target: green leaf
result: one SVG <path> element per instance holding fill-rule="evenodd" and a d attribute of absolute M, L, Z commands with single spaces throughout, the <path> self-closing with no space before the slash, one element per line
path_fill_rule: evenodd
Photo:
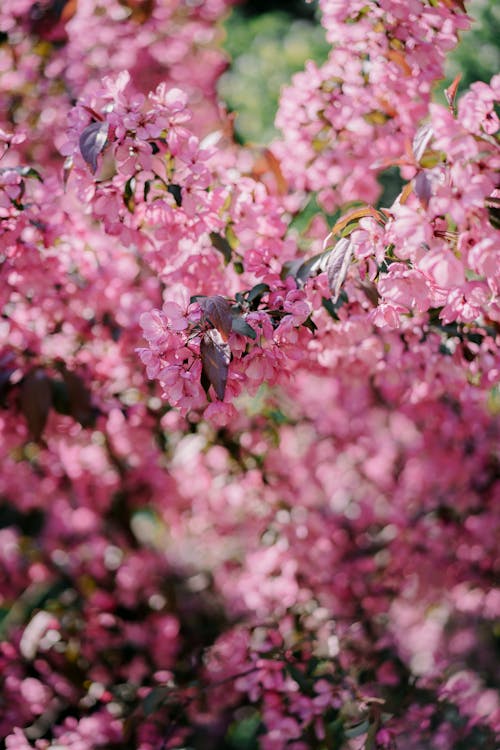
<path fill-rule="evenodd" d="M 226 266 L 231 260 L 232 254 L 232 250 L 231 246 L 225 237 L 215 232 L 210 232 L 210 238 L 212 245 L 223 255 Z"/>
<path fill-rule="evenodd" d="M 182 206 L 182 196 L 181 187 L 177 184 L 170 184 L 167 188 L 167 192 L 173 196 L 176 204 L 178 207 Z"/>
<path fill-rule="evenodd" d="M 289 663 L 285 663 L 285 668 L 292 678 L 299 686 L 302 692 L 308 695 L 311 694 L 312 690 L 313 684 L 312 680 L 308 679 L 304 673 L 294 665 Z"/>
<path fill-rule="evenodd" d="M 123 199 L 126 207 L 130 213 L 134 213 L 135 203 L 134 196 L 136 181 L 134 175 L 127 180 L 124 189 Z"/>
<path fill-rule="evenodd" d="M 355 725 L 348 728 L 344 727 L 344 734 L 347 739 L 353 739 L 359 736 L 363 735 L 367 733 L 370 727 L 370 723 L 368 719 L 360 723 Z"/>
<path fill-rule="evenodd" d="M 242 317 L 238 316 L 233 316 L 232 321 L 232 330 L 240 334 L 248 337 L 254 340 L 256 339 L 256 332 Z"/>
<path fill-rule="evenodd" d="M 151 692 L 142 700 L 142 709 L 145 716 L 149 716 L 157 711 L 164 704 L 169 692 L 168 687 L 160 686 L 151 690 Z"/>
<path fill-rule="evenodd" d="M 252 288 L 249 292 L 247 296 L 247 302 L 255 307 L 256 307 L 260 301 L 261 297 L 266 293 L 270 291 L 269 285 L 265 283 L 259 283 Z"/>

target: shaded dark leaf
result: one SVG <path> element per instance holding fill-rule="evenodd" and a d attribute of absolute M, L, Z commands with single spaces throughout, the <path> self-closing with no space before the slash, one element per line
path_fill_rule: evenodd
<path fill-rule="evenodd" d="M 220 333 L 224 341 L 227 341 L 232 329 L 232 324 L 233 316 L 230 302 L 221 296 L 216 295 L 202 298 L 198 300 L 207 322 Z"/>
<path fill-rule="evenodd" d="M 270 291 L 270 288 L 268 284 L 262 282 L 254 286 L 249 292 L 247 296 L 247 302 L 251 305 L 253 302 L 254 307 L 259 303 L 261 299 L 264 294 Z"/>
<path fill-rule="evenodd" d="M 52 402 L 52 393 L 49 379 L 42 370 L 38 369 L 29 373 L 23 380 L 21 386 L 20 400 L 21 410 L 27 421 L 30 434 L 33 440 L 38 441 L 41 437 L 46 424 L 49 412 Z"/>
<path fill-rule="evenodd" d="M 485 204 L 488 210 L 489 216 L 489 220 L 492 226 L 497 229 L 500 229 L 500 198 L 490 196 L 485 200 Z"/>
<path fill-rule="evenodd" d="M 232 320 L 232 330 L 240 334 L 248 337 L 252 339 L 256 339 L 256 333 L 254 330 L 242 317 L 235 315 Z"/>
<path fill-rule="evenodd" d="M 66 35 L 64 24 L 72 18 L 76 11 L 77 7 L 77 0 L 41 0 L 32 4 L 28 14 L 28 19 L 30 32 L 46 40 L 56 42 L 66 40 Z"/>
<path fill-rule="evenodd" d="M 56 412 L 70 416 L 70 410 L 68 390 L 66 385 L 62 380 L 51 379 L 52 401 L 52 405 Z"/>
<path fill-rule="evenodd" d="M 344 304 L 348 302 L 348 298 L 344 291 L 341 291 L 339 295 L 338 300 L 334 304 L 331 299 L 322 298 L 322 305 L 327 311 L 332 318 L 337 321 L 339 320 L 339 316 L 337 314 L 338 309 Z"/>
<path fill-rule="evenodd" d="M 214 330 L 208 332 L 204 335 L 200 345 L 200 350 L 203 372 L 210 383 L 213 387 L 218 399 L 222 401 L 224 398 L 228 375 L 230 356 L 230 350 L 228 345 L 224 341 L 218 331 Z"/>
<path fill-rule="evenodd" d="M 369 281 L 359 281 L 359 286 L 367 298 L 372 304 L 373 306 L 377 307 L 380 297 L 377 287 L 373 282 Z"/>
<path fill-rule="evenodd" d="M 133 213 L 135 206 L 134 194 L 136 182 L 134 175 L 127 180 L 124 189 L 124 196 L 123 194 L 124 203 L 129 212 Z"/>
<path fill-rule="evenodd" d="M 352 242 L 349 238 L 341 238 L 336 244 L 330 253 L 326 265 L 326 269 L 329 287 L 332 295 L 332 299 L 335 304 L 339 296 L 340 290 L 346 278 L 352 256 L 353 249 Z"/>
<path fill-rule="evenodd" d="M 142 709 L 145 716 L 149 716 L 158 710 L 165 702 L 168 696 L 168 688 L 160 685 L 159 687 L 153 688 L 142 701 Z"/>
<path fill-rule="evenodd" d="M 232 255 L 232 250 L 231 246 L 225 237 L 213 231 L 210 235 L 210 239 L 214 247 L 223 255 L 226 265 L 230 262 Z"/>
<path fill-rule="evenodd" d="M 282 280 L 284 280 L 291 275 L 295 279 L 298 271 L 303 264 L 303 260 L 299 258 L 294 260 L 286 261 L 283 265 L 280 276 Z"/>
<path fill-rule="evenodd" d="M 310 695 L 312 691 L 313 685 L 313 681 L 307 677 L 299 668 L 292 664 L 288 663 L 285 666 L 286 670 L 292 678 L 298 685 L 300 689 L 303 694 Z"/>
<path fill-rule="evenodd" d="M 315 332 L 318 328 L 316 324 L 313 320 L 311 316 L 309 316 L 304 322 L 302 325 L 313 333 L 315 333 Z"/>
<path fill-rule="evenodd" d="M 108 122 L 94 122 L 85 128 L 82 133 L 79 140 L 79 145 L 82 156 L 91 169 L 92 173 L 95 173 L 97 168 L 97 157 L 103 150 L 107 142 L 109 127 Z"/>
<path fill-rule="evenodd" d="M 72 417 L 84 427 L 90 426 L 94 423 L 95 413 L 91 401 L 91 394 L 81 377 L 73 372 L 64 369 L 62 374 L 67 393 L 69 412 Z"/>
<path fill-rule="evenodd" d="M 176 184 L 170 184 L 167 188 L 167 192 L 173 196 L 177 206 L 180 207 L 182 204 L 182 196 L 181 187 Z"/>

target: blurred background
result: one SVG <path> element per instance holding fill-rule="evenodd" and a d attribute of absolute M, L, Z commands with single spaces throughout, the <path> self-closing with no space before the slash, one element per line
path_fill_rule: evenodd
<path fill-rule="evenodd" d="M 219 92 L 229 109 L 238 112 L 236 119 L 236 135 L 241 142 L 266 144 L 278 134 L 273 125 L 281 86 L 289 82 L 292 75 L 303 68 L 306 60 L 311 59 L 320 64 L 327 58 L 328 48 L 323 30 L 319 23 L 317 2 L 308 3 L 303 0 L 251 0 L 235 8 L 225 23 L 225 49 L 231 59 L 230 67 L 220 80 Z M 496 0 L 475 0 L 466 3 L 469 14 L 474 20 L 471 30 L 463 35 L 462 42 L 447 62 L 447 80 L 439 85 L 435 92 L 436 100 L 445 101 L 442 92 L 459 71 L 463 74 L 459 91 L 465 90 L 475 80 L 487 80 L 500 71 L 500 2 Z"/>

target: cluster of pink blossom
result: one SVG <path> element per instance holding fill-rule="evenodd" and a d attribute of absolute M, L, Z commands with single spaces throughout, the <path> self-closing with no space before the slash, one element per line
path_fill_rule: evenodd
<path fill-rule="evenodd" d="M 467 22 L 460 2 L 322 0 L 321 11 L 333 52 L 321 71 L 311 65 L 284 94 L 278 119 L 286 134 L 281 142 L 261 151 L 235 145 L 213 89 L 223 64 L 217 22 L 231 3 L 147 0 L 7 2 L 0 8 L 0 99 L 5 105 L 0 141 L 0 451 L 0 735 L 7 750 L 219 748 L 260 747 L 266 750 L 385 748 L 389 750 L 493 750 L 500 727 L 500 703 L 494 689 L 495 623 L 500 615 L 498 587 L 500 310 L 499 303 L 499 78 L 475 85 L 455 103 L 456 86 L 448 89 L 449 108 L 428 102 L 445 54 Z M 320 214 L 299 234 L 304 191 L 318 191 L 326 208 L 377 198 L 376 172 L 398 163 L 408 184 L 391 207 L 357 207 L 329 228 Z"/>
<path fill-rule="evenodd" d="M 443 77 L 443 65 L 446 53 L 456 45 L 458 32 L 468 27 L 469 22 L 460 2 L 448 2 L 384 0 L 377 2 L 324 0 L 320 5 L 328 40 L 333 45 L 327 62 L 320 67 L 309 61 L 304 72 L 295 75 L 292 84 L 282 95 L 276 122 L 283 132 L 283 141 L 276 145 L 284 172 L 296 189 L 317 192 L 321 204 L 331 212 L 352 200 L 375 201 L 380 191 L 377 174 L 402 153 L 406 141 L 412 139 L 418 122 L 426 116 L 434 82 Z"/>

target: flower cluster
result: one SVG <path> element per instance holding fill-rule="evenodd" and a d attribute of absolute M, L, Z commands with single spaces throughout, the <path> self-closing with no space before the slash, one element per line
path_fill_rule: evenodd
<path fill-rule="evenodd" d="M 0 735 L 7 750 L 208 748 L 248 746 L 284 750 L 372 747 L 389 750 L 492 750 L 500 727 L 500 704 L 494 691 L 495 637 L 500 608 L 498 573 L 500 338 L 498 76 L 456 98 L 456 83 L 447 90 L 448 108 L 429 101 L 447 51 L 468 21 L 459 0 L 351 2 L 324 0 L 319 4 L 333 53 L 323 68 L 310 63 L 283 95 L 278 118 L 284 138 L 267 149 L 239 146 L 231 139 L 231 122 L 215 101 L 215 83 L 225 61 L 216 44 L 228 1 L 109 0 L 5 2 L 0 9 L 0 408 Z M 362 206 L 378 197 L 377 172 L 397 164 L 407 184 L 391 206 Z M 324 216 L 301 211 L 312 191 L 337 219 L 330 231 Z"/>

